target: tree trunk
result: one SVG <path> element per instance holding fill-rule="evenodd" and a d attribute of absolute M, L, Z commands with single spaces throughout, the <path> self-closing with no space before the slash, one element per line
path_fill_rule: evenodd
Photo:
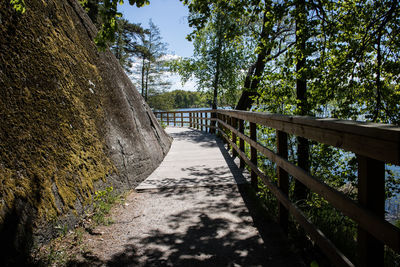
<path fill-rule="evenodd" d="M 144 92 L 145 88 L 145 55 L 143 55 L 142 62 L 141 79 L 141 94 L 143 98 L 145 96 Z"/>
<path fill-rule="evenodd" d="M 220 70 L 220 66 L 222 43 L 222 33 L 220 28 L 219 27 L 217 34 L 217 46 L 216 63 L 215 74 L 214 76 L 213 89 L 214 87 L 213 94 L 212 109 L 217 109 L 218 107 L 218 93 Z M 218 25 L 221 25 L 221 17 L 219 13 L 218 12 L 217 22 L 218 20 Z M 211 126 L 215 127 L 216 125 L 216 121 L 212 120 L 210 124 Z M 212 129 L 211 133 L 215 133 L 214 129 Z M 214 117 L 215 117 L 215 113 L 210 114 Z"/>
<path fill-rule="evenodd" d="M 148 97 L 148 88 L 149 78 L 150 64 L 150 60 L 147 64 L 145 71 L 146 72 L 145 79 L 145 94 L 144 98 L 147 103 Z"/>
<path fill-rule="evenodd" d="M 309 111 L 307 100 L 307 84 L 305 71 L 306 65 L 306 41 L 307 37 L 306 30 L 306 20 L 307 16 L 305 6 L 305 0 L 298 0 L 296 3 L 296 51 L 297 55 L 296 72 L 297 76 L 296 83 L 296 92 L 298 103 L 297 109 L 298 111 L 298 115 L 308 115 Z M 308 172 L 310 167 L 309 152 L 309 143 L 307 139 L 301 137 L 297 137 L 297 142 L 298 144 L 297 148 L 298 166 Z M 294 196 L 295 200 L 306 199 L 309 191 L 302 183 L 295 179 Z"/>
<path fill-rule="evenodd" d="M 257 91 L 258 87 L 261 80 L 261 77 L 265 67 L 265 63 L 266 56 L 271 53 L 271 49 L 267 49 L 264 43 L 267 43 L 268 31 L 272 29 L 266 29 L 265 25 L 267 21 L 266 11 L 264 11 L 262 32 L 261 32 L 259 44 L 260 50 L 259 54 L 257 56 L 257 60 L 255 64 L 250 67 L 246 77 L 242 94 L 240 98 L 236 107 L 237 110 L 249 110 L 252 106 L 254 102 L 254 97 L 260 96 Z M 267 5 L 265 10 L 268 10 Z"/>
<path fill-rule="evenodd" d="M 382 35 L 381 30 L 378 34 L 377 41 L 377 56 L 376 75 L 376 93 L 377 91 L 376 103 L 373 120 L 375 122 L 379 121 L 378 120 L 380 111 L 382 107 L 381 106 L 381 93 L 382 91 L 381 74 L 382 57 L 381 52 L 381 39 Z"/>

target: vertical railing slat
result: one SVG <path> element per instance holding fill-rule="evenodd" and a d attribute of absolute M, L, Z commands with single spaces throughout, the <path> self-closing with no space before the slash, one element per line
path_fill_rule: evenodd
<path fill-rule="evenodd" d="M 257 140 L 257 127 L 256 123 L 250 122 L 250 138 L 254 141 L 256 142 Z M 257 166 L 257 159 L 258 161 L 257 154 L 257 150 L 252 145 L 251 148 L 251 158 L 251 162 Z M 253 187 L 253 188 L 257 190 L 258 184 L 257 174 L 252 170 L 251 173 L 251 183 Z"/>
<path fill-rule="evenodd" d="M 366 157 L 357 155 L 358 163 L 358 199 L 359 203 L 384 220 L 385 206 L 385 164 L 383 162 Z M 384 262 L 384 244 L 378 240 L 366 231 L 360 227 L 358 227 L 358 235 L 357 239 L 358 247 L 358 266 L 383 266 Z"/>
<path fill-rule="evenodd" d="M 180 113 L 181 117 L 181 127 L 185 126 L 184 125 L 183 114 L 183 112 Z"/>
<path fill-rule="evenodd" d="M 205 122 L 205 128 L 206 132 L 209 132 L 209 129 L 208 116 L 209 113 L 205 113 L 205 119 L 206 117 Z"/>
<path fill-rule="evenodd" d="M 239 119 L 239 132 L 243 134 L 244 134 L 244 120 Z M 239 138 L 239 147 L 242 152 L 245 152 L 245 144 L 243 139 L 241 138 Z M 244 168 L 245 167 L 245 163 L 243 159 L 241 157 L 240 162 L 240 168 Z"/>
<path fill-rule="evenodd" d="M 231 125 L 233 128 L 237 130 L 237 119 L 235 117 L 231 117 Z M 232 133 L 232 141 L 236 146 L 237 144 L 237 136 L 233 131 Z M 236 151 L 233 148 L 232 153 L 232 154 L 235 158 L 238 155 Z"/>
<path fill-rule="evenodd" d="M 169 126 L 169 112 L 166 112 L 167 122 L 167 126 Z"/>
<path fill-rule="evenodd" d="M 200 122 L 201 126 L 200 127 L 201 131 L 203 131 L 203 114 L 201 111 L 199 117 L 200 115 Z"/>
<path fill-rule="evenodd" d="M 277 154 L 286 160 L 288 157 L 288 142 L 287 133 L 278 130 L 276 131 L 277 141 Z M 278 186 L 284 194 L 288 195 L 289 187 L 289 183 L 288 174 L 283 168 L 277 167 Z M 288 230 L 288 210 L 279 201 L 278 206 L 278 221 L 280 225 L 286 233 Z"/>

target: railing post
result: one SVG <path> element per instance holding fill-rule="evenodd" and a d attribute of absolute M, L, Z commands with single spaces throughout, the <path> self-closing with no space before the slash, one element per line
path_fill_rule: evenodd
<path fill-rule="evenodd" d="M 237 119 L 233 117 L 231 117 L 231 126 L 235 129 L 237 129 Z M 232 141 L 236 146 L 237 144 L 237 136 L 232 130 Z M 232 148 L 232 155 L 235 157 L 239 154 Z"/>
<path fill-rule="evenodd" d="M 169 112 L 166 113 L 167 119 L 167 126 L 169 126 Z"/>
<path fill-rule="evenodd" d="M 173 125 L 176 126 L 176 114 L 174 111 L 173 116 Z"/>
<path fill-rule="evenodd" d="M 216 120 L 215 123 L 215 127 L 217 128 L 213 129 L 210 130 L 214 131 L 212 133 L 218 134 L 218 133 L 220 126 L 217 120 L 220 118 L 220 114 L 218 113 L 212 113 L 212 117 L 214 116 Z M 213 125 L 213 123 L 210 124 Z"/>
<path fill-rule="evenodd" d="M 226 115 L 224 114 L 220 114 L 220 119 L 222 122 L 226 122 Z M 225 132 L 225 128 L 223 124 L 221 124 L 221 128 L 220 126 L 222 132 Z M 222 138 L 222 139 L 225 145 L 227 142 L 225 139 L 226 138 Z"/>
<path fill-rule="evenodd" d="M 229 116 L 225 116 L 225 123 L 229 125 L 230 125 L 230 118 Z M 228 140 L 226 141 L 227 145 L 227 150 L 229 151 L 231 147 L 228 141 Z M 227 128 L 225 128 L 226 134 L 229 135 L 229 131 L 231 131 Z"/>
<path fill-rule="evenodd" d="M 257 134 L 256 130 L 257 128 L 256 123 L 250 122 L 250 138 L 254 141 L 256 142 L 257 140 Z M 256 173 L 252 170 L 251 173 L 251 183 L 254 189 L 257 190 L 258 188 L 258 181 Z M 252 145 L 251 147 L 251 162 L 257 166 L 257 162 L 258 160 L 257 155 L 257 151 Z"/>
<path fill-rule="evenodd" d="M 376 160 L 363 156 L 357 155 L 358 163 L 358 202 L 380 218 L 384 219 L 385 205 L 385 166 L 384 162 Z M 363 267 L 370 266 L 384 266 L 384 244 L 375 238 L 370 234 L 359 226 L 358 231 L 357 244 L 358 242 L 358 265 Z"/>
<path fill-rule="evenodd" d="M 160 116 L 160 121 L 162 125 L 163 122 L 163 113 L 161 111 Z"/>
<path fill-rule="evenodd" d="M 208 114 L 210 113 L 205 113 L 205 131 L 208 132 L 209 132 L 209 128 L 208 125 L 209 125 L 208 120 Z"/>
<path fill-rule="evenodd" d="M 199 127 L 201 127 L 201 131 L 203 131 L 203 114 L 204 113 L 200 112 L 200 122 L 201 126 Z"/>
<path fill-rule="evenodd" d="M 244 120 L 239 119 L 239 132 L 243 134 L 244 134 Z M 246 151 L 245 150 L 244 140 L 241 138 L 239 138 L 239 147 L 242 152 Z M 241 157 L 240 160 L 240 168 L 244 168 L 245 167 L 245 163 L 243 159 Z"/>
<path fill-rule="evenodd" d="M 287 133 L 278 130 L 276 131 L 277 141 L 277 154 L 286 160 L 288 157 L 288 148 Z M 277 167 L 278 186 L 284 194 L 288 195 L 289 189 L 289 185 L 288 174 L 283 168 Z M 279 201 L 278 208 L 278 221 L 280 225 L 286 233 L 288 230 L 288 210 Z"/>
<path fill-rule="evenodd" d="M 190 112 L 189 113 L 189 124 L 192 129 L 193 125 L 192 120 L 192 114 L 194 113 Z"/>
<path fill-rule="evenodd" d="M 182 111 L 181 114 L 181 127 L 184 127 L 183 112 Z"/>
<path fill-rule="evenodd" d="M 217 113 L 213 112 L 211 112 L 211 116 L 210 117 L 211 119 L 214 118 L 216 119 L 217 117 Z M 216 128 L 217 124 L 216 121 L 214 124 L 212 120 L 210 120 L 210 126 L 215 126 Z M 217 132 L 216 129 L 217 128 L 213 129 L 210 127 L 210 133 L 215 133 Z"/>

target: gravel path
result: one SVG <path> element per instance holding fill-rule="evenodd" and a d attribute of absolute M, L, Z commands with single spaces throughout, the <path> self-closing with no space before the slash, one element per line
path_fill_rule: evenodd
<path fill-rule="evenodd" d="M 218 142 L 210 135 L 187 129 L 169 128 L 169 132 L 174 138 L 173 146 L 162 164 L 143 184 L 139 192 L 134 192 L 127 197 L 125 205 L 115 208 L 112 213 L 115 223 L 110 226 L 99 226 L 94 232 L 102 234 L 89 236 L 84 242 L 90 253 L 85 253 L 85 259 L 75 265 L 108 266 L 302 266 L 298 258 L 291 253 L 279 228 L 275 223 L 252 216 L 252 205 L 245 195 L 246 180 L 224 149 L 222 144 Z M 221 154 L 210 156 L 195 150 L 205 144 L 208 155 Z M 174 161 L 172 157 L 180 157 L 179 161 Z M 196 172 L 198 177 L 201 181 L 194 179 Z M 221 168 L 223 161 L 225 161 L 225 168 Z M 193 155 L 199 156 L 197 162 Z"/>

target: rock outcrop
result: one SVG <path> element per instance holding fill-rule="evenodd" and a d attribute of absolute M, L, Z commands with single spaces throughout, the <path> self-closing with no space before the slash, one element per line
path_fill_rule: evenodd
<path fill-rule="evenodd" d="M 90 20 L 76 0 L 25 0 L 27 6 L 25 15 L 18 14 L 10 6 L 9 1 L 0 1 L 0 238 L 2 245 L 0 258 L 24 257 L 23 253 L 28 251 L 33 242 L 42 242 L 54 234 L 56 226 L 73 225 L 90 205 L 94 192 L 111 185 L 115 190 L 124 191 L 132 188 L 150 174 L 160 163 L 169 149 L 171 140 L 159 125 L 151 111 L 110 52 L 99 52 L 93 41 L 96 31 Z"/>

